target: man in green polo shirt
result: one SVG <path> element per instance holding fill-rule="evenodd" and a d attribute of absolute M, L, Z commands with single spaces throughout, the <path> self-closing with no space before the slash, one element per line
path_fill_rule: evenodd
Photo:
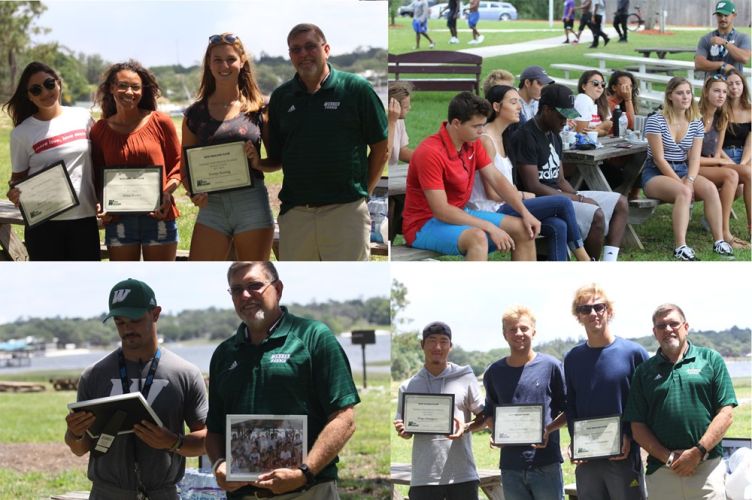
<path fill-rule="evenodd" d="M 273 167 L 281 165 L 284 176 L 280 194 L 281 207 L 279 219 L 280 235 L 279 260 L 368 260 L 370 251 L 370 219 L 366 199 L 376 186 L 387 160 L 387 121 L 384 105 L 366 80 L 356 75 L 336 70 L 327 63 L 330 47 L 321 29 L 313 24 L 299 24 L 292 28 L 287 39 L 289 53 L 296 75 L 273 92 L 270 99 L 268 157 L 262 164 Z"/>
<path fill-rule="evenodd" d="M 737 403 L 732 383 L 722 357 L 712 349 L 696 346 L 688 340 L 688 324 L 682 310 L 675 304 L 665 304 L 658 307 L 653 315 L 653 332 L 660 345 L 657 354 L 638 366 L 633 377 L 624 419 L 631 424 L 634 438 L 649 454 L 646 480 L 649 497 L 663 500 L 682 499 L 725 500 L 725 477 L 726 467 L 721 458 L 721 441 L 732 422 L 732 410 Z"/>
<path fill-rule="evenodd" d="M 338 499 L 336 484 L 338 454 L 355 431 L 353 406 L 360 402 L 345 353 L 328 327 L 320 322 L 294 316 L 279 304 L 284 286 L 273 264 L 269 261 L 232 263 L 228 271 L 229 290 L 237 314 L 242 321 L 234 336 L 221 343 L 214 352 L 210 363 L 209 410 L 207 425 L 206 450 L 213 464 L 213 469 L 218 485 L 227 491 L 228 498 L 272 497 L 283 494 L 286 500 L 304 496 L 306 500 Z M 228 482 L 225 458 L 232 452 L 225 449 L 226 416 L 233 414 L 278 415 L 307 415 L 307 459 L 297 467 L 279 468 L 261 474 L 256 482 Z"/>

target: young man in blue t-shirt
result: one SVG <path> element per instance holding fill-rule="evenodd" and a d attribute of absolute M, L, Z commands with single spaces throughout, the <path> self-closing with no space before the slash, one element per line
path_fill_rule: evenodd
<path fill-rule="evenodd" d="M 572 436 L 574 420 L 580 418 L 593 418 L 623 414 L 631 384 L 631 380 L 637 366 L 648 358 L 646 350 L 637 343 L 616 336 L 611 332 L 609 324 L 613 316 L 613 305 L 600 285 L 593 283 L 581 287 L 576 291 L 572 306 L 572 313 L 585 329 L 587 336 L 586 342 L 577 345 L 565 355 L 564 366 L 567 394 L 567 422 Z M 608 458 L 575 461 L 578 498 L 585 500 L 631 499 L 642 500 L 646 497 L 644 476 L 638 445 L 633 439 L 628 425 L 622 425 L 622 442 L 621 455 Z"/>
<path fill-rule="evenodd" d="M 510 355 L 495 362 L 485 372 L 483 381 L 486 392 L 485 408 L 486 422 L 492 429 L 496 405 L 505 404 L 543 404 L 543 444 L 535 445 L 503 445 L 500 454 L 501 481 L 505 498 L 514 499 L 551 500 L 563 499 L 562 456 L 560 450 L 559 428 L 565 425 L 566 392 L 561 362 L 549 355 L 535 352 L 532 348 L 532 341 L 536 333 L 536 321 L 532 311 L 523 306 L 515 306 L 505 311 L 502 317 L 503 335 L 510 348 Z"/>

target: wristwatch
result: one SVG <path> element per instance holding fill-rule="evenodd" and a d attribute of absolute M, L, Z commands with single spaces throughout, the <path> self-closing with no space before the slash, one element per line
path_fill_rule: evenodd
<path fill-rule="evenodd" d="M 701 455 L 701 461 L 705 461 L 708 454 L 708 452 L 706 448 L 699 442 L 694 446 L 694 447 L 698 449 L 700 451 Z"/>
<path fill-rule="evenodd" d="M 310 469 L 307 464 L 303 463 L 297 468 L 302 471 L 306 479 L 305 489 L 309 488 L 314 485 L 315 479 L 314 475 Z"/>
<path fill-rule="evenodd" d="M 178 452 L 182 447 L 184 443 L 184 437 L 183 435 L 178 433 L 176 441 L 169 450 L 171 452 Z"/>

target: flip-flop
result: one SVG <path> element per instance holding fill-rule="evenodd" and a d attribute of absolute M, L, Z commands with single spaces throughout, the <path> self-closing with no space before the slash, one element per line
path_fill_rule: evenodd
<path fill-rule="evenodd" d="M 741 239 L 735 236 L 734 236 L 729 243 L 731 244 L 732 248 L 739 249 L 748 249 L 752 247 L 752 245 L 747 241 Z"/>

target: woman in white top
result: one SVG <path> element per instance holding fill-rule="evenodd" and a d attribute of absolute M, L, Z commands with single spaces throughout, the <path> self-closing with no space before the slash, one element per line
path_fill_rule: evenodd
<path fill-rule="evenodd" d="M 388 87 L 389 108 L 388 119 L 389 155 L 388 166 L 393 167 L 400 163 L 409 163 L 414 149 L 408 148 L 409 140 L 405 125 L 405 118 L 411 107 L 411 94 L 413 87 L 411 83 L 400 81 L 391 81 Z"/>
<path fill-rule="evenodd" d="M 700 112 L 704 127 L 704 135 L 701 153 L 699 174 L 707 178 L 718 187 L 722 210 L 722 222 L 724 239 L 734 248 L 739 249 L 749 248 L 751 244 L 732 235 L 730 228 L 730 216 L 738 185 L 742 182 L 750 184 L 750 170 L 734 162 L 723 150 L 723 144 L 729 119 L 727 100 L 728 88 L 725 76 L 717 74 L 705 81 L 699 105 Z M 748 189 L 745 193 L 745 202 L 749 211 Z"/>
<path fill-rule="evenodd" d="M 100 246 L 96 215 L 96 200 L 92 178 L 92 165 L 89 136 L 93 122 L 88 111 L 84 109 L 62 106 L 60 102 L 62 81 L 52 68 L 40 62 L 31 62 L 23 71 L 13 96 L 3 106 L 10 116 L 14 125 L 10 143 L 12 170 L 7 197 L 18 207 L 21 190 L 14 185 L 58 161 L 63 160 L 79 204 L 42 223 L 25 229 L 25 242 L 31 260 L 100 260 Z"/>
<path fill-rule="evenodd" d="M 518 210 L 521 201 L 523 207 L 541 222 L 541 235 L 548 237 L 548 260 L 563 261 L 568 260 L 567 246 L 572 250 L 577 260 L 589 261 L 576 220 L 574 209 L 571 200 L 564 196 L 555 195 L 536 198 L 533 193 L 519 192 L 513 183 L 513 166 L 506 153 L 503 137 L 509 125 L 520 122 L 521 98 L 518 92 L 512 87 L 504 85 L 497 85 L 490 88 L 485 97 L 491 103 L 493 111 L 485 128 L 485 132 L 481 137 L 481 141 L 489 156 L 493 159 L 494 167 L 501 172 L 508 183 L 506 193 L 497 193 L 490 184 L 484 182 L 477 171 L 468 207 L 475 209 L 503 213 L 507 215 L 521 216 Z"/>
<path fill-rule="evenodd" d="M 589 131 L 597 131 L 599 136 L 605 136 L 610 133 L 612 126 L 611 116 L 607 99 L 605 95 L 606 83 L 602 73 L 596 70 L 591 70 L 583 73 L 578 82 L 578 94 L 575 99 L 574 104 L 576 111 L 580 114 L 580 118 L 575 120 L 576 127 L 576 131 L 580 133 L 585 133 Z"/>
<path fill-rule="evenodd" d="M 694 100 L 690 83 L 685 78 L 675 77 L 670 80 L 665 90 L 663 110 L 648 117 L 645 127 L 645 135 L 648 141 L 648 155 L 641 175 L 644 192 L 647 196 L 674 204 L 672 218 L 675 243 L 674 257 L 679 260 L 697 260 L 694 250 L 686 245 L 686 234 L 690 216 L 690 205 L 694 197 L 704 201 L 705 215 L 714 238 L 713 252 L 725 257 L 733 256 L 733 249 L 723 238 L 721 218 L 721 204 L 716 186 L 703 176 L 699 176 L 700 157 L 704 133 L 698 108 Z"/>

